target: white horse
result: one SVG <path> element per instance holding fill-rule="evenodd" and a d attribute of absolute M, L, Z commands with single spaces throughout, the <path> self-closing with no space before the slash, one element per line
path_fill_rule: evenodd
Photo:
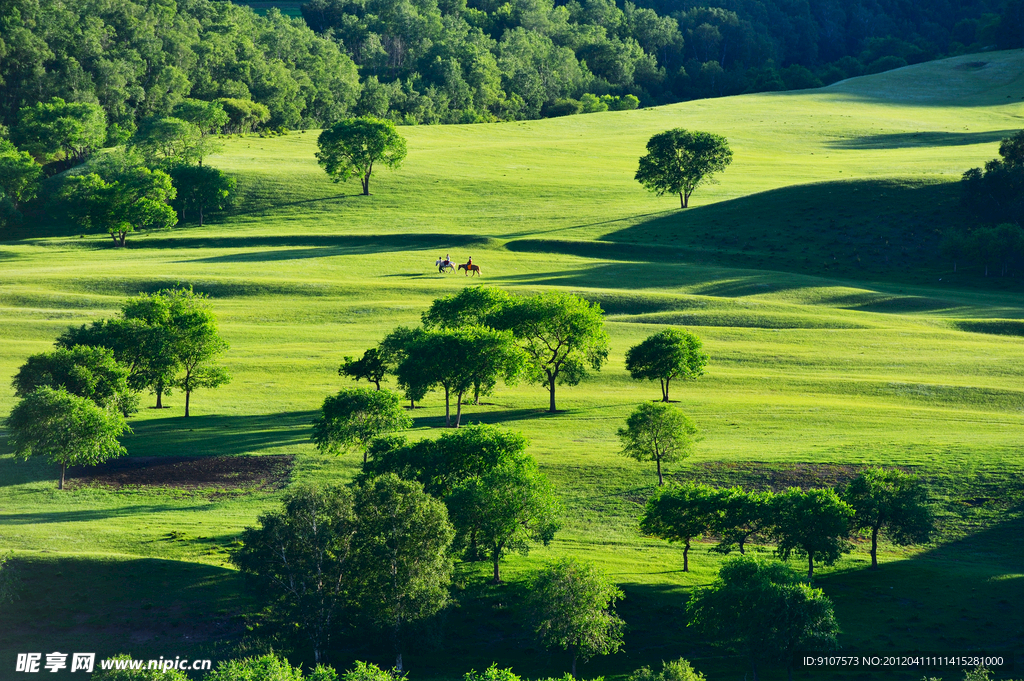
<path fill-rule="evenodd" d="M 454 271 L 454 265 L 449 259 L 438 258 L 434 265 L 438 267 L 440 273 L 445 273 L 446 270 L 450 271 Z"/>

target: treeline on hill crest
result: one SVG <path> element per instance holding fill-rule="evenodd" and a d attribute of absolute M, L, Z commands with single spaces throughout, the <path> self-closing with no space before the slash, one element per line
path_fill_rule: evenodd
<path fill-rule="evenodd" d="M 274 9 L 262 17 L 246 7 L 220 0 L 2 0 L 0 8 L 0 124 L 13 128 L 23 108 L 55 97 L 101 106 L 107 118 L 106 145 L 125 141 L 145 117 L 166 117 L 183 99 L 224 100 L 226 109 L 252 101 L 266 107 L 267 115 L 255 125 L 273 128 L 319 127 L 348 115 L 375 115 L 409 123 L 470 122 L 571 114 L 746 92 L 806 88 L 952 54 L 1024 45 L 1024 1 L 980 0 L 953 7 L 945 4 L 848 1 L 788 3 L 777 0 L 642 0 L 638 3 L 601 0 L 311 0 L 302 6 L 304 20 L 285 17 Z"/>

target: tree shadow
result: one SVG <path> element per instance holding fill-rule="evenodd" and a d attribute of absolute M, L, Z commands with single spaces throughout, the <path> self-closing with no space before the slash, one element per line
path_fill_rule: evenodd
<path fill-rule="evenodd" d="M 968 132 L 925 131 L 910 133 L 891 133 L 860 136 L 832 141 L 826 145 L 834 149 L 897 149 L 922 147 L 966 146 L 1000 141 L 1015 134 L 1019 130 L 1009 129 L 997 131 Z"/>
<path fill-rule="evenodd" d="M 6 513 L 0 514 L 0 526 L 11 525 L 26 525 L 62 523 L 89 522 L 154 513 L 180 511 L 181 504 L 145 504 L 110 508 L 79 510 L 70 510 L 64 509 L 56 511 L 44 512 Z M 194 504 L 188 509 L 200 512 L 212 509 L 214 504 Z"/>
<path fill-rule="evenodd" d="M 187 456 L 198 457 L 266 453 L 286 447 L 292 447 L 309 442 L 311 424 L 316 415 L 316 411 L 295 411 L 271 414 L 235 416 L 219 415 L 159 418 L 132 423 L 133 433 L 122 440 L 130 455 L 151 457 L 168 456 Z"/>
<path fill-rule="evenodd" d="M 168 237 L 142 235 L 128 241 L 126 249 L 197 249 L 262 248 L 310 248 L 294 257 L 322 257 L 314 254 L 321 249 L 334 249 L 333 255 L 367 254 L 418 249 L 439 249 L 487 245 L 493 241 L 490 237 L 468 235 L 428 233 L 363 235 L 328 235 L 322 234 L 225 236 L 202 236 L 185 233 L 180 236 Z M 233 262 L 230 258 L 237 257 L 243 262 L 249 260 L 251 254 L 234 254 L 191 260 L 191 262 Z M 79 247 L 106 250 L 110 245 L 97 241 L 80 242 L 73 241 L 65 243 Z M 285 255 L 272 252 L 268 259 L 287 259 Z"/>

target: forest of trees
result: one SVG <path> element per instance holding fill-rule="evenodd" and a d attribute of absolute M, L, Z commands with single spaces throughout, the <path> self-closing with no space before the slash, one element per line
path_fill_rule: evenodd
<path fill-rule="evenodd" d="M 183 99 L 222 100 L 244 109 L 247 101 L 265 106 L 270 114 L 255 124 L 272 128 L 320 127 L 348 115 L 374 115 L 405 123 L 470 122 L 570 114 L 756 91 L 806 88 L 951 54 L 1024 45 L 1024 0 L 977 0 L 954 3 L 910 3 L 887 0 L 639 0 L 568 0 L 311 0 L 302 6 L 303 19 L 289 18 L 272 9 L 264 15 L 224 0 L 1 0 L 0 9 L 0 124 L 14 131 L 23 109 L 56 98 L 99 105 L 106 116 L 106 145 L 126 141 L 146 117 L 167 117 Z M 235 122 L 231 129 L 253 127 Z"/>

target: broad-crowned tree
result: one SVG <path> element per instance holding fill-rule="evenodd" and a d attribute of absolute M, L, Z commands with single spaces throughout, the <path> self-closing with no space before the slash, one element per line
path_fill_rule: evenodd
<path fill-rule="evenodd" d="M 540 472 L 532 456 L 524 453 L 514 458 L 507 458 L 478 476 L 471 477 L 456 487 L 445 500 L 453 523 L 457 530 L 457 542 L 465 549 L 476 543 L 487 551 L 492 562 L 494 583 L 500 583 L 500 561 L 503 556 L 513 552 L 528 556 L 532 543 L 537 542 L 547 545 L 560 527 L 559 519 L 560 507 L 552 486 L 545 475 Z"/>
<path fill-rule="evenodd" d="M 43 177 L 43 170 L 39 163 L 27 151 L 22 151 L 6 140 L 0 138 L 0 195 L 6 196 L 16 211 L 23 202 L 32 200 L 36 195 Z"/>
<path fill-rule="evenodd" d="M 628 350 L 625 357 L 625 365 L 632 378 L 638 380 L 660 380 L 663 402 L 669 402 L 669 387 L 672 379 L 695 379 L 703 375 L 709 357 L 703 352 L 701 340 L 693 334 L 680 329 L 665 329 Z"/>
<path fill-rule="evenodd" d="M 699 538 L 715 530 L 722 512 L 723 502 L 722 492 L 707 485 L 694 483 L 687 483 L 680 485 L 661 488 L 646 503 L 644 513 L 640 520 L 640 531 L 646 535 L 683 543 L 684 572 L 688 572 L 688 553 L 691 547 L 691 541 Z"/>
<path fill-rule="evenodd" d="M 422 313 L 422 322 L 424 327 L 429 329 L 440 328 L 460 328 L 470 326 L 487 326 L 491 315 L 509 300 L 509 295 L 501 289 L 483 286 L 472 286 L 463 288 L 455 294 L 435 299 L 428 310 Z"/>
<path fill-rule="evenodd" d="M 653 135 L 647 143 L 647 154 L 640 158 L 635 179 L 648 189 L 660 196 L 668 193 L 679 194 L 682 208 L 686 208 L 691 194 L 700 185 L 716 183 L 714 175 L 724 170 L 732 162 L 732 152 L 725 137 L 711 133 L 677 128 Z"/>
<path fill-rule="evenodd" d="M 832 565 L 851 548 L 847 540 L 855 512 L 833 489 L 813 489 L 805 491 L 798 488 L 791 488 L 775 495 L 772 500 L 773 527 L 770 532 L 776 543 L 776 552 L 785 561 L 793 552 L 806 556 L 808 563 L 808 581 L 813 580 L 814 563 Z"/>
<path fill-rule="evenodd" d="M 107 132 L 107 121 L 105 113 L 99 105 L 87 102 L 69 102 L 54 96 L 47 102 L 39 102 L 20 110 L 18 123 L 14 130 L 15 140 L 20 147 L 43 161 L 57 161 L 62 168 L 68 168 L 82 161 L 95 150 L 103 146 Z"/>
<path fill-rule="evenodd" d="M 759 680 L 759 666 L 766 662 L 785 662 L 792 679 L 792 658 L 797 651 L 827 651 L 836 649 L 839 629 L 831 602 L 823 592 L 801 582 L 799 576 L 785 564 L 748 557 L 740 557 L 726 562 L 712 586 L 695 589 L 687 604 L 691 625 L 706 635 L 731 646 L 748 658 L 752 667 L 754 681 Z"/>
<path fill-rule="evenodd" d="M 361 180 L 363 195 L 369 195 L 370 178 L 375 164 L 380 164 L 392 169 L 398 168 L 407 154 L 406 141 L 397 131 L 393 122 L 368 116 L 341 120 L 322 132 L 318 139 L 319 150 L 316 155 L 319 163 L 333 182 L 346 181 L 353 176 Z"/>
<path fill-rule="evenodd" d="M 69 177 L 58 194 L 68 207 L 69 214 L 82 225 L 91 228 L 104 229 L 110 234 L 116 245 L 123 247 L 129 234 L 142 229 L 160 229 L 172 226 L 177 222 L 177 216 L 169 203 L 176 195 L 171 179 L 165 172 L 140 166 L 126 168 L 108 180 L 96 173 Z"/>
<path fill-rule="evenodd" d="M 620 428 L 617 433 L 623 445 L 622 454 L 641 462 L 656 461 L 659 487 L 664 485 L 662 463 L 676 461 L 688 456 L 692 448 L 697 430 L 695 425 L 679 410 L 667 404 L 661 403 L 642 403 L 628 416 L 625 428 Z"/>
<path fill-rule="evenodd" d="M 377 346 L 366 350 L 359 359 L 346 355 L 338 371 L 339 375 L 348 376 L 357 381 L 364 379 L 374 384 L 377 391 L 381 390 L 381 382 L 389 372 L 391 367 L 385 358 L 385 354 Z"/>
<path fill-rule="evenodd" d="M 625 622 L 614 613 L 614 604 L 624 597 L 622 591 L 592 563 L 572 558 L 563 558 L 546 567 L 531 583 L 529 604 L 535 621 L 535 630 L 544 647 L 566 650 L 572 655 L 571 676 L 577 677 L 577 660 L 586 661 L 596 655 L 612 654 L 620 650 Z"/>
<path fill-rule="evenodd" d="M 67 349 L 58 347 L 55 351 L 30 356 L 15 376 L 12 382 L 17 397 L 25 397 L 41 387 L 62 388 L 74 395 L 92 400 L 100 407 L 115 409 L 125 417 L 137 411 L 138 396 L 129 384 L 129 370 L 116 361 L 113 351 L 104 347 L 75 346 Z"/>
<path fill-rule="evenodd" d="M 168 315 L 169 349 L 178 371 L 171 384 L 185 392 L 185 417 L 190 416 L 190 398 L 193 391 L 202 388 L 215 388 L 229 381 L 230 377 L 224 369 L 215 363 L 216 358 L 228 348 L 228 343 L 220 337 L 215 316 L 207 296 L 188 287 L 165 290 L 160 293 L 167 299 Z"/>
<path fill-rule="evenodd" d="M 229 205 L 236 186 L 236 180 L 220 170 L 209 166 L 174 165 L 168 171 L 177 195 L 171 205 L 180 212 L 182 221 L 186 220 L 186 212 L 194 212 L 198 217 L 199 226 L 204 225 L 204 216 L 208 211 L 222 210 Z"/>
<path fill-rule="evenodd" d="M 549 392 L 549 412 L 557 412 L 555 397 L 556 384 L 575 386 L 586 377 L 589 369 L 600 370 L 608 355 L 608 337 L 603 327 L 603 313 L 599 305 L 574 294 L 552 291 L 528 297 L 511 298 L 489 316 L 489 325 L 495 328 L 511 331 L 528 357 L 528 375 L 533 381 L 545 386 Z"/>
<path fill-rule="evenodd" d="M 855 512 L 852 524 L 854 529 L 870 533 L 872 569 L 878 569 L 877 548 L 879 534 L 883 533 L 896 545 L 906 545 L 924 543 L 929 540 L 934 529 L 934 518 L 927 499 L 927 493 L 917 476 L 895 469 L 872 468 L 862 472 L 847 485 L 842 496 Z"/>
<path fill-rule="evenodd" d="M 722 541 L 713 550 L 727 555 L 735 545 L 739 550 L 741 555 L 745 553 L 745 545 L 750 541 L 763 538 L 768 535 L 773 525 L 772 511 L 773 507 L 773 493 L 769 491 L 763 492 L 748 492 L 737 486 L 723 491 L 722 511 L 715 529 Z"/>
<path fill-rule="evenodd" d="M 25 396 L 17 403 L 5 422 L 15 454 L 23 457 L 42 456 L 61 466 L 59 489 L 63 489 L 67 465 L 94 465 L 127 453 L 117 439 L 124 433 L 130 431 L 121 413 L 115 409 L 100 407 L 90 399 L 72 394 L 65 389 L 43 386 Z"/>
<path fill-rule="evenodd" d="M 351 493 L 344 487 L 312 487 L 298 487 L 285 496 L 282 510 L 260 514 L 256 526 L 244 529 L 241 538 L 241 547 L 232 553 L 231 560 L 267 602 L 274 620 L 286 626 L 297 626 L 313 648 L 314 661 L 322 662 L 331 633 L 348 604 L 349 591 L 354 580 L 351 563 L 351 542 L 356 527 Z"/>
<path fill-rule="evenodd" d="M 443 503 L 424 492 L 420 483 L 400 479 L 391 473 L 364 482 L 355 492 L 356 527 L 352 542 L 353 556 L 358 577 L 354 593 L 361 610 L 373 625 L 388 633 L 392 642 L 398 671 L 402 669 L 403 637 L 408 625 L 432 617 L 448 604 L 453 562 L 450 550 L 454 532 Z"/>
<path fill-rule="evenodd" d="M 336 454 L 355 447 L 363 450 L 364 466 L 367 462 L 367 452 L 371 441 L 380 436 L 410 427 L 413 422 L 401 406 L 398 395 L 386 390 L 375 390 L 360 388 L 344 389 L 325 399 L 319 417 L 314 421 L 312 438 L 319 451 Z"/>

